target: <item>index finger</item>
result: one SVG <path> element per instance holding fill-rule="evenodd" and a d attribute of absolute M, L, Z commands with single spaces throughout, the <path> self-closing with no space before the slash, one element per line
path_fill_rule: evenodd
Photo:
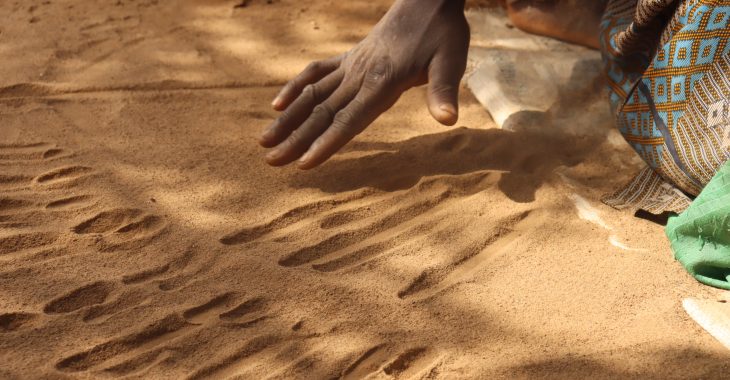
<path fill-rule="evenodd" d="M 322 164 L 374 121 L 395 103 L 400 96 L 401 91 L 388 91 L 384 85 L 377 91 L 370 91 L 366 88 L 361 89 L 353 100 L 344 108 L 336 114 L 331 125 L 321 136 L 314 141 L 308 150 L 298 162 L 298 168 L 305 170 L 313 168 Z"/>
<path fill-rule="evenodd" d="M 317 82 L 336 70 L 340 65 L 342 58 L 342 54 L 325 60 L 312 62 L 299 74 L 287 83 L 283 87 L 272 102 L 273 108 L 278 111 L 284 110 L 299 96 L 307 85 Z"/>

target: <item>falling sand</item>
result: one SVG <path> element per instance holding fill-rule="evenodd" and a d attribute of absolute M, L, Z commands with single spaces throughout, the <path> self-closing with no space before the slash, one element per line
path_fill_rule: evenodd
<path fill-rule="evenodd" d="M 312 378 L 479 378 L 724 377 L 727 373 L 730 353 L 689 318 L 681 305 L 684 298 L 712 299 L 720 292 L 697 284 L 673 260 L 661 226 L 602 206 L 599 197 L 627 181 L 637 168 L 636 158 L 611 128 L 610 119 L 581 135 L 566 132 L 548 118 L 510 131 L 496 129 L 489 116 L 466 90 L 462 91 L 461 120 L 456 128 L 441 127 L 427 116 L 422 88 L 408 92 L 399 103 L 325 166 L 308 172 L 266 166 L 256 136 L 276 115 L 267 104 L 280 86 L 312 60 L 340 53 L 357 42 L 388 8 L 389 1 L 140 0 L 104 1 L 0 1 L 0 53 L 0 364 L 0 378 Z"/>

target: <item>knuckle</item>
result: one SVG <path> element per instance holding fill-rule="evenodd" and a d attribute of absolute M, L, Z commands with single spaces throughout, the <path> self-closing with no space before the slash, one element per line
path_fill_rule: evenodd
<path fill-rule="evenodd" d="M 364 84 L 366 87 L 373 88 L 387 85 L 393 82 L 394 74 L 394 67 L 392 62 L 389 57 L 380 57 L 366 71 L 364 80 Z"/>
<path fill-rule="evenodd" d="M 340 111 L 336 114 L 332 124 L 330 128 L 335 132 L 341 135 L 346 136 L 353 136 L 358 134 L 363 131 L 359 128 L 357 120 L 357 115 L 351 110 L 345 110 Z"/>
<path fill-rule="evenodd" d="M 340 110 L 335 116 L 331 128 L 339 132 L 343 132 L 347 130 L 350 126 L 353 120 L 353 115 L 351 111 L 347 110 Z"/>
<path fill-rule="evenodd" d="M 351 102 L 350 104 L 351 106 L 349 110 L 347 110 L 348 112 L 352 113 L 356 112 L 352 110 L 362 111 L 365 110 L 366 104 L 366 100 L 365 100 L 358 96 L 356 96 Z M 365 98 L 368 99 L 370 98 Z"/>
<path fill-rule="evenodd" d="M 291 111 L 288 107 L 287 109 L 283 110 L 276 119 L 276 124 L 281 125 L 285 123 L 290 119 L 291 115 Z"/>
<path fill-rule="evenodd" d="M 280 127 L 286 124 L 289 118 L 288 114 L 284 112 L 282 112 L 276 119 L 274 123 L 274 126 L 278 129 L 282 128 Z"/>
<path fill-rule="evenodd" d="M 296 146 L 302 138 L 302 134 L 300 130 L 299 129 L 295 129 L 285 141 L 286 147 L 288 149 L 290 149 Z"/>
<path fill-rule="evenodd" d="M 458 90 L 458 89 L 453 86 L 454 85 L 446 84 L 432 84 L 431 88 L 431 92 L 435 94 L 442 95 L 448 95 L 453 93 Z"/>
<path fill-rule="evenodd" d="M 311 99 L 317 99 L 318 91 L 318 87 L 314 84 L 310 84 L 306 86 L 305 85 L 303 92 L 303 94 Z"/>
<path fill-rule="evenodd" d="M 322 118 L 331 119 L 333 114 L 332 108 L 327 104 L 323 103 L 316 106 L 315 107 L 312 112 L 312 115 L 318 118 Z"/>

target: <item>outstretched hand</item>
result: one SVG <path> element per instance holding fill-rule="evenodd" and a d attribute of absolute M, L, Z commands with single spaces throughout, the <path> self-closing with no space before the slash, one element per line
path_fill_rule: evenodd
<path fill-rule="evenodd" d="M 310 64 L 305 70 L 285 85 L 272 103 L 274 109 L 284 112 L 260 136 L 260 145 L 272 149 L 265 158 L 270 165 L 279 166 L 288 164 L 298 159 L 298 168 L 310 169 L 323 163 L 394 104 L 406 89 L 428 83 L 428 108 L 435 119 L 445 125 L 454 125 L 458 118 L 458 96 L 459 84 L 465 70 L 469 39 L 469 28 L 464 15 L 464 0 L 398 0 L 368 36 L 350 51 L 342 55 Z"/>

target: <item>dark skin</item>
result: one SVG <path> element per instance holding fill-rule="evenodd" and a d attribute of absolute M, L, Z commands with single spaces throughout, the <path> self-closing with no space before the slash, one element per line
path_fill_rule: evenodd
<path fill-rule="evenodd" d="M 296 161 L 299 169 L 311 169 L 323 163 L 368 126 L 381 114 L 391 108 L 405 91 L 413 87 L 428 84 L 427 106 L 434 119 L 447 126 L 454 125 L 458 119 L 458 100 L 459 84 L 466 68 L 470 34 L 464 11 L 464 0 L 397 0 L 368 36 L 347 53 L 311 64 L 301 73 L 285 85 L 272 103 L 274 109 L 283 113 L 260 136 L 260 145 L 270 149 L 265 159 L 271 166 L 283 166 Z M 511 21 L 518 27 L 533 32 L 594 47 L 598 45 L 598 23 L 606 0 L 507 0 L 506 5 Z M 556 12 L 571 11 L 572 19 L 558 18 Z M 571 8 L 574 3 L 588 1 L 592 6 Z"/>

